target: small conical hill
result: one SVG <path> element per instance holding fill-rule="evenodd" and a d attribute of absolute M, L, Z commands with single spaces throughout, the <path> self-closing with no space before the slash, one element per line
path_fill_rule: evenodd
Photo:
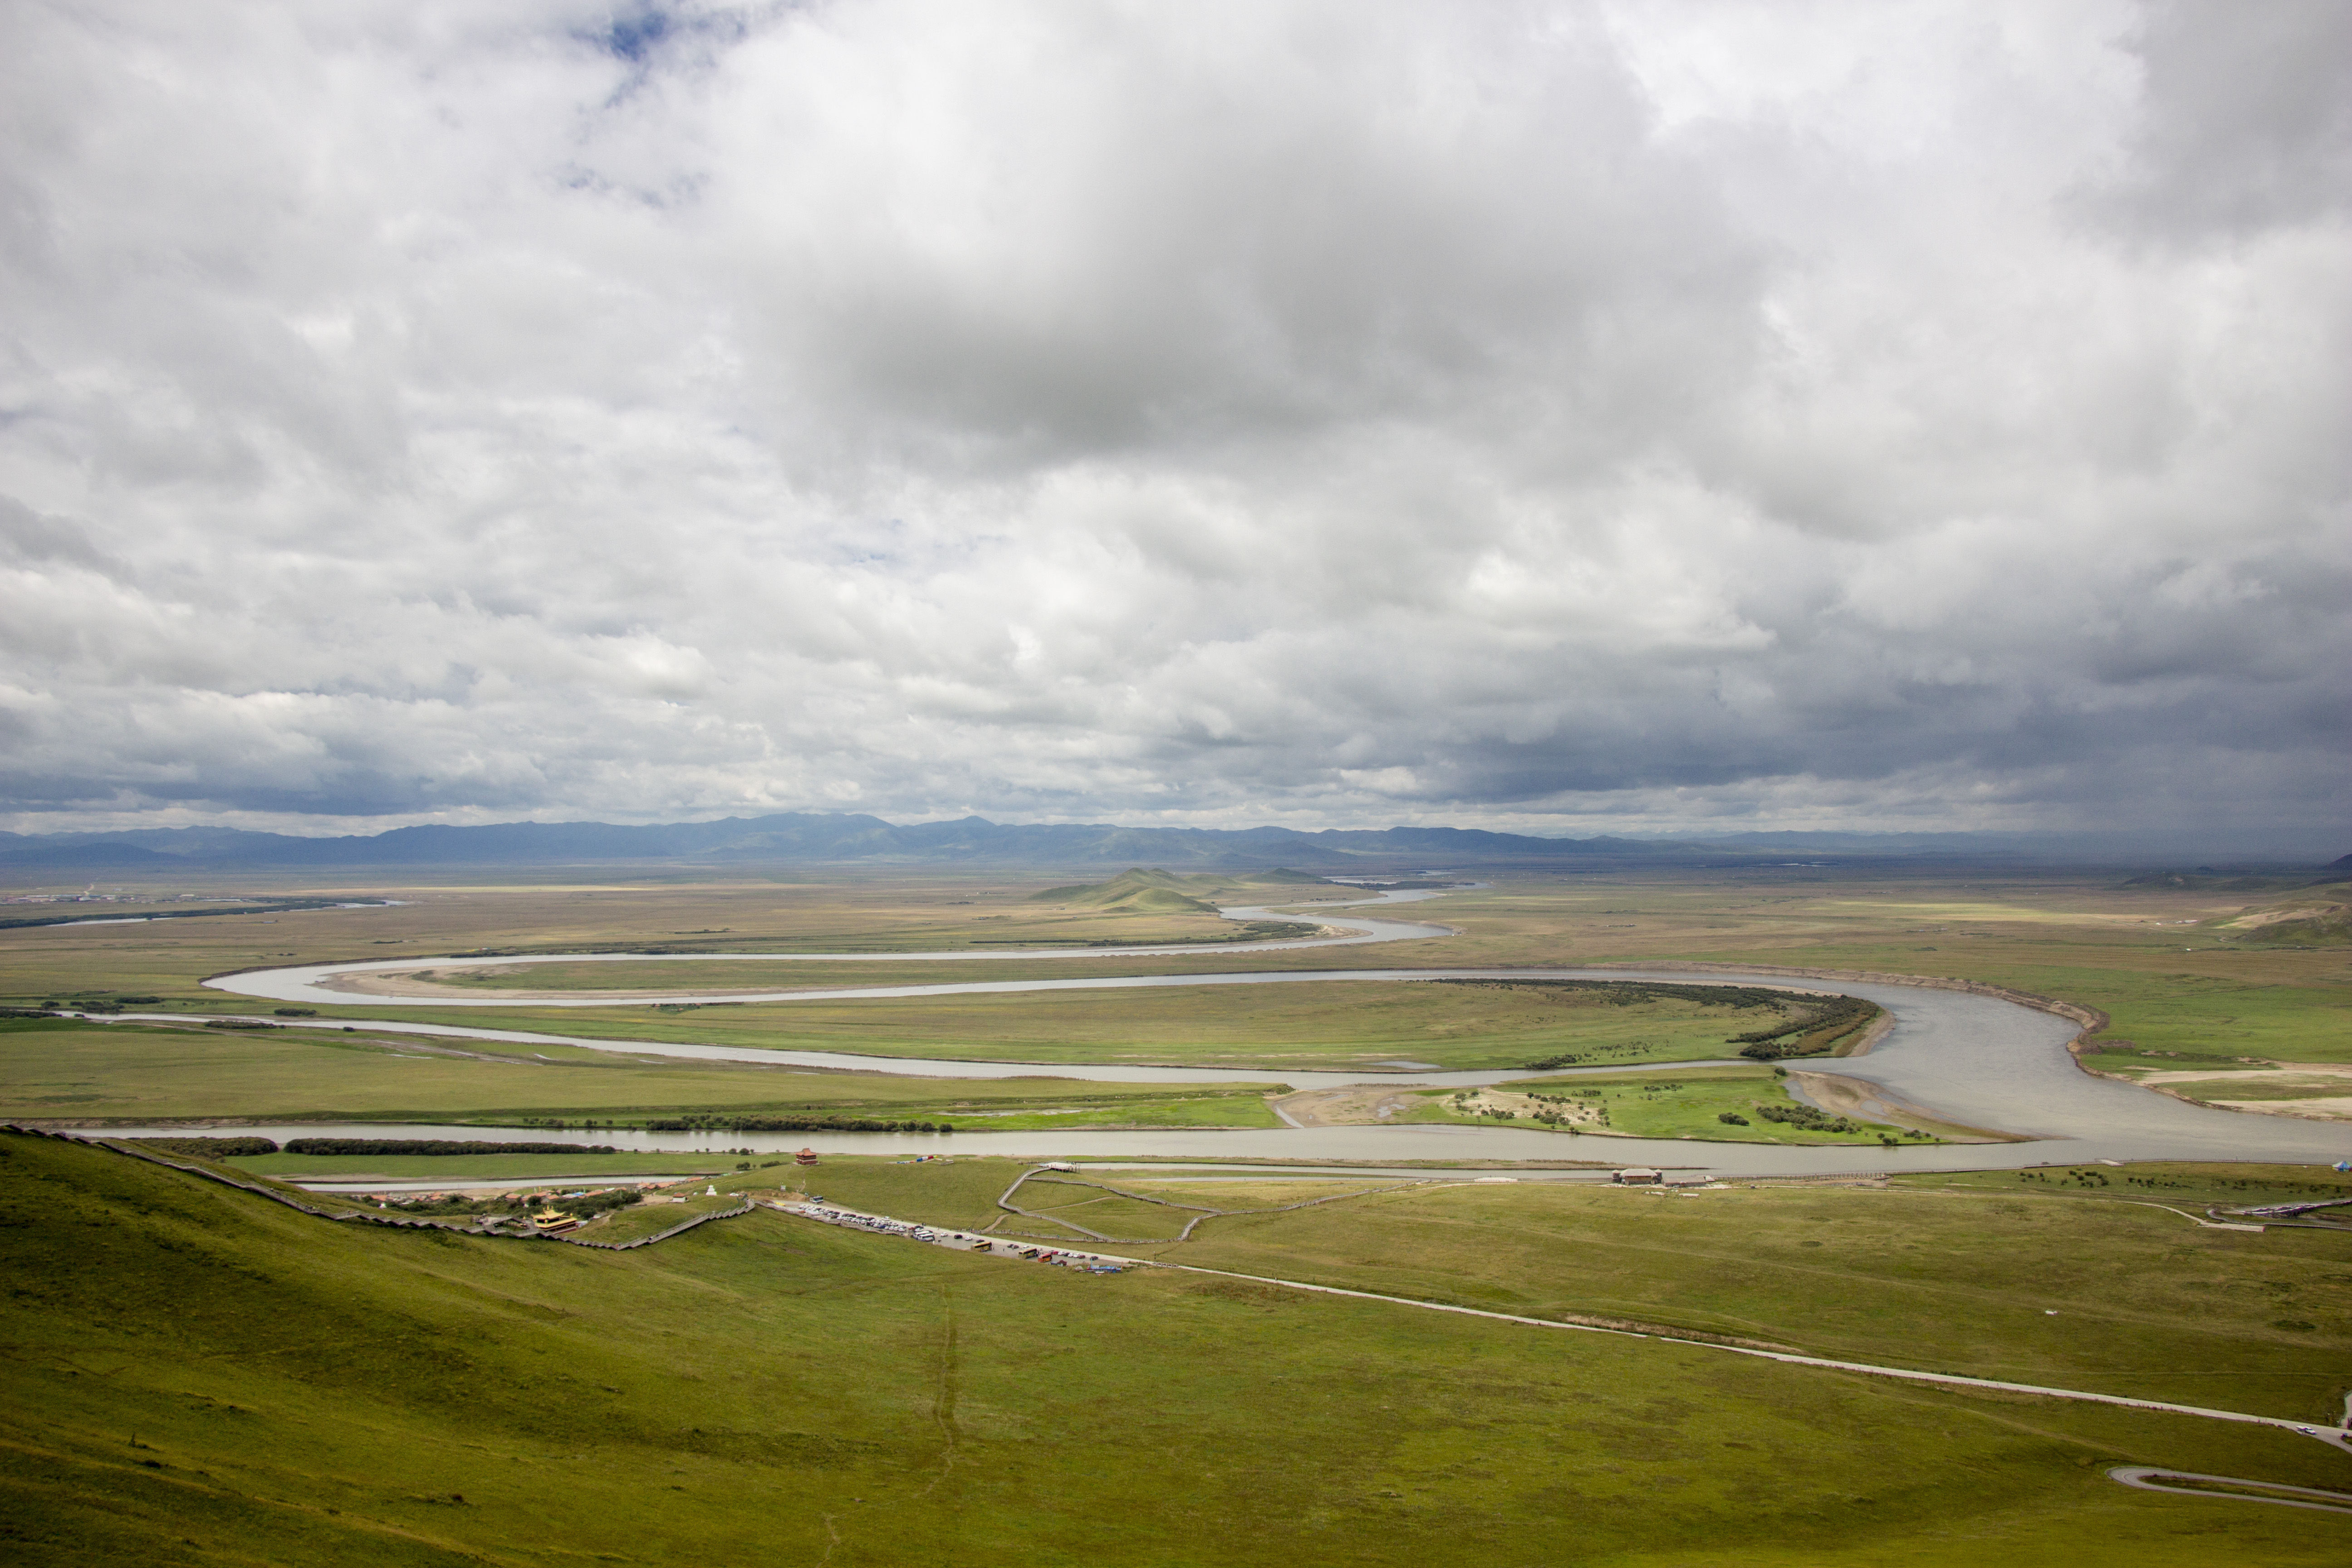
<path fill-rule="evenodd" d="M 1160 869 L 1130 868 L 1102 883 L 1053 888 L 1034 896 L 1036 901 L 1096 908 L 1122 912 L 1173 913 L 1187 912 L 1216 912 L 1213 905 L 1186 892 L 1187 879 Z"/>

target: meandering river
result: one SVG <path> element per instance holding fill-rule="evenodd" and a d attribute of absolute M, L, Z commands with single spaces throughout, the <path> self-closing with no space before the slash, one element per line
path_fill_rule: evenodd
<path fill-rule="evenodd" d="M 1325 1162 L 1590 1161 L 1697 1167 L 1729 1175 L 1979 1168 L 2155 1159 L 2330 1163 L 2352 1156 L 2352 1126 L 2200 1108 L 2080 1070 L 2065 1048 L 2074 1024 L 1999 997 L 1885 982 L 1806 982 L 1764 973 L 1559 967 L 1343 970 L 1129 975 L 729 994 L 727 1001 L 788 1003 L 1051 991 L 1477 978 L 1633 980 L 1832 989 L 1874 1002 L 1893 1015 L 1893 1028 L 1866 1058 L 1806 1060 L 1803 1069 L 1852 1078 L 1956 1122 L 2029 1136 L 2034 1142 L 1902 1147 L 1792 1146 L 1569 1136 L 1524 1129 L 1431 1126 L 1336 1127 L 1236 1131 L 1054 1131 L 933 1134 L 534 1132 L 534 1136 L 641 1149 L 815 1148 L 821 1152 L 988 1152 L 1041 1158 L 1114 1155 Z M 535 1032 L 358 1020 L 294 1020 L 294 1026 L 474 1038 L 512 1046 L 557 1045 L 625 1053 L 952 1079 L 1043 1077 L 1115 1082 L 1285 1082 L 1301 1089 L 1356 1084 L 1471 1086 L 1528 1077 L 1524 1069 L 1482 1072 L 1269 1070 L 950 1060 L 595 1038 Z M 1292 950 L 1447 937 L 1450 928 L 1348 915 L 1349 933 L 1297 941 L 1145 948 L 903 953 L 542 954 L 475 958 L 410 958 L 258 971 L 214 978 L 209 987 L 272 1002 L 348 1006 L 361 999 L 331 984 L 346 976 L 532 963 L 949 962 L 1050 958 L 1096 961 Z M 437 1007 L 604 1006 L 711 1001 L 710 994 L 636 994 L 625 998 L 473 995 L 406 1002 Z M 512 1137 L 511 1130 L 337 1125 L 252 1128 L 261 1135 Z M 1334 909 L 1400 904 L 1443 895 L 1412 889 L 1348 905 L 1318 905 L 1306 917 L 1254 907 L 1222 910 L 1231 920 L 1325 918 Z"/>

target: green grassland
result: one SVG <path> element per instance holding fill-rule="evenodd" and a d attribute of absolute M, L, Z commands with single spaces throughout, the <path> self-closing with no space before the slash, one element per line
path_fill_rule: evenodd
<path fill-rule="evenodd" d="M 1389 1068 L 1404 1059 L 1453 1069 L 1703 1060 L 1738 1054 L 1736 1034 L 1811 1016 L 1804 1005 L 1759 1006 L 1752 991 L 1723 1004 L 1622 986 L 1450 980 L 1427 983 L 1333 981 L 1290 986 L 1221 986 L 1158 990 L 1148 1009 L 1129 994 L 1099 991 L 790 1003 L 656 1004 L 583 1015 L 576 1010 L 519 1008 L 499 1016 L 513 1026 L 615 1038 L 684 1039 L 779 1048 L 845 1050 L 866 1055 L 1231 1067 L 1240 1069 Z M 761 976 L 740 973 L 764 965 L 663 963 L 658 975 L 615 978 L 619 965 L 551 964 L 486 975 L 483 987 L 644 993 L 649 986 L 758 988 L 802 982 L 782 965 Z M 480 1017 L 407 1002 L 373 1005 L 367 1015 L 425 1023 L 479 1024 Z M 1836 1026 L 1827 1026 L 1793 1054 L 1826 1053 Z M 893 984 L 939 979 L 896 971 Z"/>
<path fill-rule="evenodd" d="M 1749 1184 L 1688 1193 L 1567 1183 L 1475 1185 L 1455 1177 L 1294 1212 L 1210 1219 L 1182 1246 L 1121 1249 L 1140 1256 L 1538 1316 L 1585 1315 L 1767 1342 L 1814 1354 L 2336 1422 L 2352 1373 L 2352 1236 L 2292 1229 L 2250 1233 L 2203 1229 L 2164 1209 L 2109 1200 L 2131 1175 L 2172 1182 L 2184 1170 L 2222 1185 L 2275 1167 L 2102 1167 L 2116 1184 L 2059 1202 L 2013 1172 L 1906 1179 L 1883 1190 Z M 996 1158 L 910 1164 L 830 1158 L 803 1177 L 812 1189 L 856 1208 L 969 1229 L 996 1219 L 995 1198 L 1026 1165 Z M 1076 1178 L 1220 1208 L 1280 1201 L 1289 1184 L 1205 1181 L 1176 1169 L 1080 1173 Z M 2292 1181 L 2352 1186 L 2322 1167 L 2297 1167 Z M 1032 1181 L 1013 1201 L 1038 1209 Z"/>
<path fill-rule="evenodd" d="M 2064 1565 L 2341 1562 L 2347 1524 L 2330 1515 L 2127 1491 L 2101 1468 L 2136 1462 L 2322 1487 L 2346 1486 L 2342 1456 L 2294 1436 L 2148 1413 L 1896 1384 L 1622 1337 L 1539 1331 L 1174 1272 L 1092 1277 L 828 1228 L 761 1210 L 628 1253 L 333 1226 L 162 1169 L 49 1142 L 0 1136 L 0 1251 L 12 1289 L 0 1306 L 0 1541 L 25 1563 L 1433 1563 Z M 1623 1193 L 1448 1186 L 1212 1224 L 1186 1258 L 1490 1305 L 1644 1311 L 1853 1352 L 2314 1414 L 2340 1379 L 2344 1343 L 2263 1329 L 2270 1284 L 2298 1292 L 2344 1263 L 2337 1237 L 2161 1231 L 2137 1213 L 1962 1194 Z M 983 1163 L 866 1168 L 891 1213 L 986 1172 Z M 2219 1272 L 2254 1289 L 2198 1289 Z"/>
<path fill-rule="evenodd" d="M 1443 918 L 1471 931 L 1482 963 L 1637 963 L 1653 959 L 1761 963 L 1970 979 L 2095 1006 L 2113 1018 L 2105 1034 L 2154 1049 L 2294 1061 L 2352 1061 L 2352 948 L 2274 948 L 2242 939 L 2224 925 L 2241 910 L 2274 902 L 2277 894 L 2156 885 L 2061 874 L 1990 876 L 1976 869 L 1895 880 L 1853 871 L 1759 868 L 1744 871 L 1507 880 L 1444 899 Z"/>
<path fill-rule="evenodd" d="M 1361 901 L 1370 896 L 1361 889 L 1333 883 L 1310 874 L 1283 869 L 1269 872 L 1178 874 L 1157 868 L 1131 868 L 1102 882 L 1053 887 L 1033 895 L 1033 901 L 1066 907 L 1127 910 L 1212 910 L 1220 904 L 1260 906 L 1294 901 Z"/>
<path fill-rule="evenodd" d="M 1918 1142 L 1905 1127 L 1866 1122 L 1851 1131 L 1768 1119 L 1759 1109 L 1768 1106 L 1803 1114 L 1780 1077 L 1766 1067 L 1680 1068 L 1670 1074 L 1609 1074 L 1514 1080 L 1484 1091 L 1429 1090 L 1415 1096 L 1423 1102 L 1401 1121 L 1549 1130 L 1535 1115 L 1562 1098 L 1604 1112 L 1606 1121 L 1549 1127 L 1564 1133 L 1799 1144 L 1868 1144 L 1891 1137 Z M 1479 1110 L 1484 1105 L 1501 1105 L 1516 1112 L 1507 1120 Z M 1726 1113 L 1746 1118 L 1747 1125 L 1723 1122 Z"/>
<path fill-rule="evenodd" d="M 981 1110 L 1108 1112 L 1102 1125 L 1268 1125 L 1269 1120 L 1202 1120 L 1215 1098 L 1220 1116 L 1270 1118 L 1251 1086 L 1123 1085 L 1036 1078 L 951 1080 L 630 1058 L 572 1047 L 520 1047 L 469 1041 L 462 1052 L 417 1039 L 289 1029 L 257 1032 L 0 1018 L 0 1117 L 127 1121 L 215 1118 L 254 1121 L 375 1120 L 520 1124 L 528 1121 L 636 1123 L 661 1112 L 866 1114 L 891 1119 L 953 1118 Z M 991 1117 L 976 1123 L 1005 1130 L 1065 1122 Z"/>
<path fill-rule="evenodd" d="M 1615 1005 L 1604 994 L 1525 986 L 1334 981 L 1285 985 L 1173 987 L 704 1006 L 679 1013 L 639 1005 L 591 1010 L 520 1006 L 499 1011 L 496 1026 L 597 1037 L 671 1040 L 883 1056 L 1068 1063 L 1098 1062 L 1230 1068 L 1239 1072 L 1379 1068 L 1401 1060 L 1453 1069 L 1514 1068 L 1569 1052 L 1601 1063 L 1706 1059 L 1736 1053 L 1727 1036 L 1753 1027 L 1769 1013 L 1675 999 Z M 482 1026 L 483 1014 L 401 1002 L 352 1009 L 354 1015 L 410 1022 Z M 950 975 L 893 969 L 887 979 L 867 970 L 856 981 L 870 985 L 954 982 Z"/>
<path fill-rule="evenodd" d="M 2189 1205 L 2263 1205 L 2352 1196 L 2352 1176 L 2322 1167 L 2242 1163 L 2144 1162 L 2116 1167 L 2095 1165 L 2011 1171 L 1907 1175 L 1892 1178 L 1901 1185 L 2101 1201 L 2145 1200 Z M 2352 1275 L 2334 1279 L 2337 1285 L 2352 1285 Z"/>
<path fill-rule="evenodd" d="M 1113 1105 L 1014 1113 L 976 1112 L 955 1124 L 959 1131 L 1022 1131 L 1091 1128 L 1210 1128 L 1231 1129 L 1276 1128 L 1283 1125 L 1263 1094 L 1195 1093 L 1149 1099 L 1135 1096 Z"/>

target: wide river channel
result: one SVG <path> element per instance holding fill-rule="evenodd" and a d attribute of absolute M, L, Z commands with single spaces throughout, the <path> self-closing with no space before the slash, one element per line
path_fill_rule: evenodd
<path fill-rule="evenodd" d="M 1808 981 L 1764 973 L 1566 968 L 1341 970 L 1134 975 L 726 994 L 727 1002 L 793 1003 L 1087 989 L 1476 978 L 1644 980 L 1832 990 L 1874 1001 L 1893 1015 L 1893 1028 L 1865 1058 L 1804 1060 L 1802 1069 L 1855 1079 L 1954 1122 L 2021 1135 L 2030 1142 L 1895 1147 L 1806 1146 L 1590 1137 L 1502 1127 L 1352 1126 L 1228 1131 L 961 1131 L 940 1134 L 532 1131 L 531 1138 L 645 1150 L 799 1149 L 840 1153 L 984 1153 L 1043 1159 L 1127 1157 L 1323 1163 L 1586 1162 L 1704 1170 L 1728 1176 L 2000 1168 L 2129 1160 L 2253 1161 L 2327 1163 L 2352 1157 L 2352 1126 L 2208 1109 L 2082 1071 L 2065 1048 L 2076 1025 L 2001 998 L 1885 982 Z M 625 1053 L 950 1079 L 1034 1077 L 1121 1082 L 1283 1082 L 1301 1089 L 1352 1084 L 1471 1086 L 1527 1078 L 1527 1071 L 1278 1071 L 932 1059 L 614 1039 L 342 1017 L 293 1021 L 293 1026 L 475 1038 L 510 1045 L 559 1045 Z M 363 998 L 332 984 L 344 976 L 533 963 L 957 962 L 994 959 L 1116 961 L 1202 954 L 1201 946 L 972 952 L 579 954 L 391 960 L 247 972 L 206 981 L 213 989 L 278 1003 L 350 1006 Z M 468 1008 L 635 1005 L 716 1001 L 710 994 L 631 993 L 625 998 L 477 995 L 401 999 L 401 1005 Z M 1290 942 L 1220 944 L 1218 954 L 1447 937 L 1450 928 L 1348 915 L 1349 933 Z M 260 1136 L 514 1138 L 514 1129 L 339 1123 L 251 1125 Z M 1245 907 L 1223 910 L 1232 920 L 1328 918 L 1328 903 L 1305 917 Z M 1443 895 L 1416 889 L 1362 901 L 1389 906 Z"/>

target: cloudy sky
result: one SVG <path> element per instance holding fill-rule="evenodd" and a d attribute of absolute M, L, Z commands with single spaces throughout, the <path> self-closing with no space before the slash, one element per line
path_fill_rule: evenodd
<path fill-rule="evenodd" d="M 1553 833 L 1706 828 L 2122 829 L 2340 853 L 2352 680 L 2352 7 L 2333 0 L 1539 4 L 863 0 L 796 5 L 7 0 L 0 79 L 0 825 L 21 830 L 213 822 L 313 832 L 526 817 L 663 820 L 793 809 L 1215 826 L 1454 823 Z"/>

